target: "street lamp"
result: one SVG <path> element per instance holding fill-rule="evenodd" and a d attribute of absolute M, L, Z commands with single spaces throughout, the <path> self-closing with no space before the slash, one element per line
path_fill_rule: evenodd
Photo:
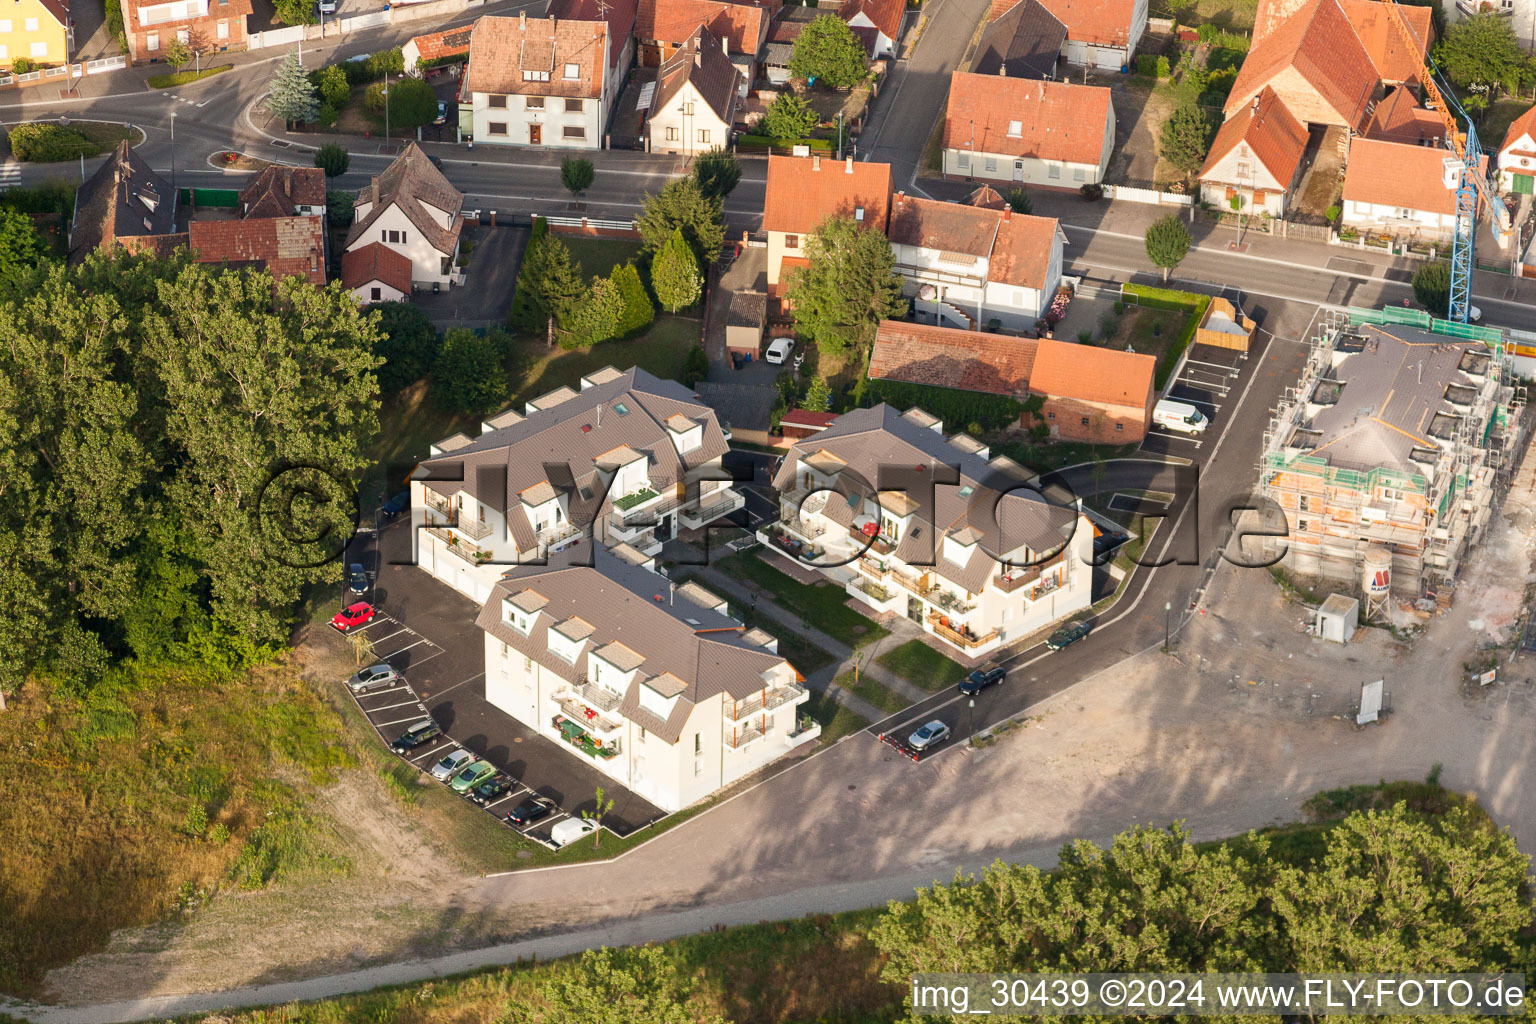
<path fill-rule="evenodd" d="M 1170 646 L 1170 630 L 1171 602 L 1165 602 L 1165 639 L 1164 650 L 1167 651 Z"/>
<path fill-rule="evenodd" d="M 974 697 L 968 700 L 970 715 L 970 722 L 971 726 L 970 733 L 970 737 L 973 743 L 975 736 L 974 711 L 976 703 Z"/>
<path fill-rule="evenodd" d="M 173 109 L 170 114 L 170 132 L 171 154 L 171 182 L 174 193 L 176 179 L 175 140 L 174 131 L 177 113 Z"/>

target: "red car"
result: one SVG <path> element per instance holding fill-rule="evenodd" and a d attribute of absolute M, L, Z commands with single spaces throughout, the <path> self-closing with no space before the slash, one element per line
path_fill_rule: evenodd
<path fill-rule="evenodd" d="M 345 633 L 368 624 L 375 615 L 375 610 L 372 605 L 365 602 L 359 602 L 345 608 L 333 617 L 330 624 L 340 632 Z"/>

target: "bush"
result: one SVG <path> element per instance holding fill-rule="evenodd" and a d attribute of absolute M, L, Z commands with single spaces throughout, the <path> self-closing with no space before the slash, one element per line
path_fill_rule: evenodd
<path fill-rule="evenodd" d="M 779 95 L 768 107 L 759 126 L 761 133 L 771 138 L 779 140 L 797 139 L 807 135 L 817 126 L 819 119 L 813 108 L 801 98 L 787 92 Z"/>
<path fill-rule="evenodd" d="M 582 193 L 593 184 L 595 177 L 595 169 L 591 160 L 579 157 L 567 157 L 561 162 L 560 171 L 562 185 L 574 195 Z"/>
<path fill-rule="evenodd" d="M 1324 216 L 1329 225 L 1335 223 L 1341 215 L 1341 208 L 1336 204 L 1332 204 L 1325 209 Z"/>
<path fill-rule="evenodd" d="M 1103 185 L 1098 183 L 1086 183 L 1079 188 L 1080 196 L 1086 201 L 1093 202 L 1100 200 L 1104 195 L 1105 190 Z"/>
<path fill-rule="evenodd" d="M 1004 197 L 1007 204 L 1014 213 L 1029 216 L 1032 212 L 1032 200 L 1022 188 L 1013 188 Z"/>
<path fill-rule="evenodd" d="M 13 154 L 18 160 L 26 162 L 57 162 L 99 155 L 101 148 L 76 129 L 50 123 L 42 122 L 19 125 L 9 131 L 9 139 Z"/>
<path fill-rule="evenodd" d="M 655 306 L 641 279 L 639 272 L 632 262 L 614 268 L 610 278 L 622 297 L 624 304 L 618 327 L 617 336 L 622 338 L 637 335 L 649 327 L 654 320 Z"/>
<path fill-rule="evenodd" d="M 1135 70 L 1138 75 L 1150 78 L 1156 77 L 1158 73 L 1157 56 L 1143 53 L 1135 56 Z"/>
<path fill-rule="evenodd" d="M 801 138 L 797 139 L 779 139 L 763 134 L 750 134 L 740 136 L 737 140 L 738 149 L 761 149 L 774 147 L 785 148 L 793 146 L 807 146 L 813 151 L 832 151 L 835 145 L 834 140 Z"/>
<path fill-rule="evenodd" d="M 338 65 L 329 65 L 313 71 L 310 78 L 323 102 L 338 108 L 344 106 L 350 97 L 350 84 L 342 67 Z"/>
<path fill-rule="evenodd" d="M 1164 79 L 1170 77 L 1171 72 L 1169 60 L 1166 56 L 1157 56 L 1155 63 L 1155 73 L 1157 78 Z"/>
<path fill-rule="evenodd" d="M 314 24 L 318 19 L 316 5 L 310 0 L 274 0 L 274 13 L 276 21 L 286 26 L 297 26 Z"/>
<path fill-rule="evenodd" d="M 37 69 L 34 61 L 27 57 L 23 56 L 18 56 L 12 60 L 12 71 L 17 74 L 27 74 Z"/>
<path fill-rule="evenodd" d="M 933 386 L 886 380 L 871 380 L 865 377 L 855 390 L 854 399 L 860 406 L 872 406 L 883 401 L 901 410 L 917 406 L 944 421 L 948 429 L 956 429 L 960 424 L 979 423 L 987 430 L 1002 429 L 1015 423 L 1024 409 L 1024 403 L 1007 396 L 989 395 Z"/>
<path fill-rule="evenodd" d="M 685 358 L 681 379 L 685 387 L 692 388 L 707 377 L 709 369 L 709 358 L 701 345 L 696 345 L 690 350 Z"/>
<path fill-rule="evenodd" d="M 588 296 L 576 305 L 562 324 L 567 333 L 561 340 L 561 346 L 568 349 L 585 348 L 617 337 L 626 311 L 624 298 L 611 278 L 593 278 Z"/>
<path fill-rule="evenodd" d="M 333 128 L 339 120 L 339 112 L 337 108 L 329 104 L 322 104 L 316 116 L 316 125 L 322 128 Z"/>
<path fill-rule="evenodd" d="M 495 331 L 482 335 L 466 328 L 456 328 L 447 332 L 433 366 L 432 394 L 443 411 L 472 415 L 488 415 L 504 405 L 509 392 L 504 360 L 509 347 L 509 340 L 505 334 Z"/>
<path fill-rule="evenodd" d="M 398 81 L 392 80 L 388 83 L 388 112 L 392 128 L 409 128 L 430 123 L 435 118 L 437 111 L 437 98 L 433 88 L 421 79 L 404 78 Z M 364 98 L 365 107 L 373 113 L 383 115 L 385 103 L 385 83 L 377 82 L 367 88 Z"/>
<path fill-rule="evenodd" d="M 370 55 L 366 61 L 344 61 L 337 65 L 341 69 L 349 84 L 354 85 L 363 84 L 379 80 L 387 73 L 395 75 L 404 73 L 404 60 L 402 51 L 399 47 Z"/>
<path fill-rule="evenodd" d="M 369 306 L 370 311 L 376 310 L 380 317 L 379 325 L 382 336 L 375 351 L 386 361 L 376 371 L 382 396 L 391 396 L 425 376 L 434 366 L 441 348 L 441 339 L 427 314 L 412 302 L 388 302 Z"/>
<path fill-rule="evenodd" d="M 340 189 L 327 190 L 326 196 L 327 216 L 329 224 L 336 228 L 347 228 L 353 223 L 355 216 L 355 197 L 351 192 Z"/>
<path fill-rule="evenodd" d="M 1449 306 L 1451 276 L 1449 263 L 1445 261 L 1436 261 L 1423 264 L 1413 274 L 1412 285 L 1416 300 L 1438 318 L 1446 316 Z"/>
<path fill-rule="evenodd" d="M 350 162 L 350 156 L 344 147 L 336 143 L 329 143 L 318 148 L 314 156 L 314 165 L 323 170 L 328 179 L 340 176 L 348 170 Z"/>

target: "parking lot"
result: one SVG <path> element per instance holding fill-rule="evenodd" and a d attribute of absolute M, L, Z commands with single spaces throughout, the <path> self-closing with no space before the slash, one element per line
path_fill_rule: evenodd
<path fill-rule="evenodd" d="M 518 780 L 514 789 L 485 808 L 500 819 L 532 794 L 554 802 L 556 812 L 519 832 L 548 845 L 551 828 L 560 821 L 594 809 L 598 787 L 614 805 L 602 818 L 603 827 L 622 837 L 663 817 L 666 813 L 486 701 L 484 681 L 484 633 L 473 624 L 479 606 L 413 565 L 399 563 L 394 547 L 407 541 L 408 524 L 400 521 L 385 531 L 386 557 L 381 560 L 372 534 L 361 535 L 348 559 L 362 563 L 371 575 L 372 591 L 360 597 L 373 603 L 378 612 L 368 625 L 352 632 L 368 639 L 371 655 L 364 663 L 385 662 L 405 676 L 403 683 L 356 697 L 357 703 L 386 745 L 402 735 L 410 724 L 430 715 L 443 730 L 444 736 L 410 753 L 406 759 L 425 773 L 453 749 L 463 748 Z"/>
<path fill-rule="evenodd" d="M 1251 354 L 1203 345 L 1192 345 L 1178 375 L 1167 388 L 1164 398 L 1189 404 L 1200 410 L 1212 422 L 1206 431 L 1198 434 L 1185 434 L 1153 423 L 1139 452 L 1192 462 L 1199 461 L 1199 452 L 1203 445 L 1220 434 L 1218 416 L 1230 397 L 1238 394 L 1245 365 Z"/>

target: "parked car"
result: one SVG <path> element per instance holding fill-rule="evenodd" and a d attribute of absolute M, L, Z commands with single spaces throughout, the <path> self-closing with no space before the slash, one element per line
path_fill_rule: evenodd
<path fill-rule="evenodd" d="M 588 819 L 578 818 L 568 818 L 557 823 L 551 831 L 551 841 L 558 847 L 562 847 L 596 831 L 597 827 L 596 823 Z"/>
<path fill-rule="evenodd" d="M 915 751 L 923 751 L 949 738 L 951 730 L 949 726 L 940 720 L 933 720 L 921 727 L 909 737 L 908 743 Z"/>
<path fill-rule="evenodd" d="M 970 673 L 959 685 L 959 690 L 962 695 L 974 696 L 991 686 L 1002 682 L 1006 675 L 1006 670 L 1000 667 L 980 668 Z"/>
<path fill-rule="evenodd" d="M 514 808 L 507 816 L 508 823 L 518 826 L 524 826 L 532 824 L 546 817 L 554 811 L 556 805 L 552 800 L 543 797 L 531 796 Z"/>
<path fill-rule="evenodd" d="M 402 675 L 386 663 L 378 663 L 361 670 L 348 680 L 349 689 L 355 694 L 361 695 L 376 689 L 387 688 L 402 680 Z"/>
<path fill-rule="evenodd" d="M 769 344 L 765 352 L 764 359 L 771 364 L 780 365 L 786 362 L 795 346 L 795 341 L 790 338 L 774 338 Z"/>
<path fill-rule="evenodd" d="M 477 760 L 460 770 L 458 774 L 453 777 L 450 787 L 454 791 L 462 794 L 467 793 L 494 774 L 497 770 L 487 761 Z"/>
<path fill-rule="evenodd" d="M 439 100 L 437 104 L 437 112 L 433 122 L 436 125 L 441 125 L 446 122 L 447 114 L 447 102 Z"/>
<path fill-rule="evenodd" d="M 345 59 L 347 63 L 361 63 L 366 61 L 373 55 L 370 53 L 361 53 Z"/>
<path fill-rule="evenodd" d="M 361 563 L 351 563 L 348 574 L 350 591 L 355 594 L 363 594 L 367 592 L 368 582 L 366 571 Z"/>
<path fill-rule="evenodd" d="M 380 518 L 388 520 L 408 509 L 410 505 L 410 491 L 402 491 L 391 498 L 379 508 L 378 513 Z"/>
<path fill-rule="evenodd" d="M 344 634 L 367 625 L 376 614 L 375 610 L 372 605 L 366 602 L 357 602 L 337 613 L 330 621 L 331 626 Z"/>
<path fill-rule="evenodd" d="M 1083 621 L 1060 628 L 1046 640 L 1046 645 L 1051 651 L 1059 650 L 1089 635 L 1092 629 L 1091 623 Z"/>
<path fill-rule="evenodd" d="M 413 723 L 397 738 L 391 744 L 391 749 L 398 753 L 403 754 L 420 746 L 442 735 L 441 727 L 430 717 Z"/>
<path fill-rule="evenodd" d="M 471 800 L 483 806 L 493 802 L 508 792 L 516 786 L 516 780 L 504 773 L 498 772 L 475 787 L 469 794 Z"/>
<path fill-rule="evenodd" d="M 459 771 L 474 760 L 474 755 L 466 750 L 460 748 L 452 751 L 443 757 L 431 770 L 431 774 L 434 779 L 446 783 Z"/>

